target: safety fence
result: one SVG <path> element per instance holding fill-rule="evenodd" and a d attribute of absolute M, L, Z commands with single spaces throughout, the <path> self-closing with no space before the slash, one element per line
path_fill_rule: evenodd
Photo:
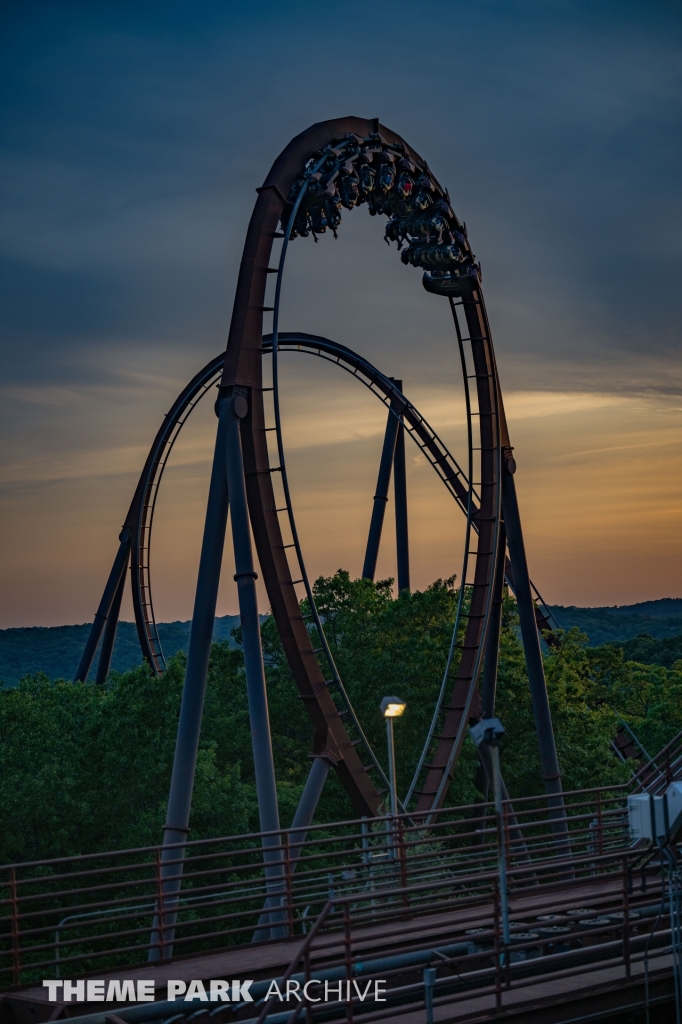
<path fill-rule="evenodd" d="M 350 897 L 371 916 L 396 903 L 408 904 L 415 913 L 446 893 L 458 899 L 486 881 L 498 858 L 497 826 L 490 804 L 444 809 L 427 828 L 406 815 L 308 828 L 307 833 L 288 830 L 265 836 L 258 834 L 186 843 L 162 869 L 161 846 L 0 868 L 0 975 L 2 988 L 67 971 L 69 976 L 145 962 L 151 948 L 153 956 L 186 955 L 249 942 L 260 926 L 261 937 L 277 939 L 305 934 L 330 899 Z M 604 870 L 603 854 L 627 847 L 623 791 L 616 789 L 566 795 L 566 807 L 573 872 L 585 877 Z M 535 885 L 533 865 L 551 861 L 542 871 L 566 874 L 556 857 L 566 853 L 566 840 L 544 798 L 529 798 L 504 807 L 511 887 Z M 263 868 L 263 839 L 277 844 L 269 847 L 269 875 Z M 262 930 L 267 902 L 269 935 Z M 180 893 L 168 895 L 175 882 L 182 882 Z"/>
<path fill-rule="evenodd" d="M 327 905 L 342 900 L 373 919 L 400 906 L 413 916 L 428 912 L 434 901 L 486 898 L 498 868 L 501 831 L 490 803 L 442 809 L 430 819 L 406 814 L 286 830 L 188 842 L 164 852 L 159 846 L 0 867 L 0 988 L 8 988 L 50 976 L 76 975 L 141 964 L 148 960 L 203 953 L 256 941 L 276 941 L 305 935 Z M 629 851 L 626 808 L 627 794 L 643 785 L 657 790 L 682 770 L 682 744 L 678 736 L 658 757 L 642 768 L 629 785 L 566 793 L 560 810 L 542 795 L 504 803 L 502 824 L 510 891 L 579 881 L 621 870 L 618 858 Z M 340 917 L 327 911 L 327 927 L 340 927 Z M 268 852 L 267 873 L 264 867 L 264 846 Z"/>
<path fill-rule="evenodd" d="M 379 914 L 350 895 L 329 900 L 278 985 L 277 993 L 255 1007 L 257 1024 L 293 1024 L 297 1020 L 393 1020 L 409 1015 L 411 1020 L 433 1022 L 435 1012 L 439 1022 L 494 1019 L 510 1005 L 527 1009 L 552 1000 L 551 982 L 560 982 L 554 1000 L 567 999 L 567 979 L 576 978 L 575 991 L 626 990 L 672 973 L 672 958 L 680 953 L 680 888 L 677 880 L 672 883 L 653 859 L 642 866 L 638 851 L 613 852 L 591 859 L 589 869 L 600 877 L 575 877 L 576 859 L 532 865 L 533 887 L 521 893 L 521 871 L 517 875 L 517 888 L 510 901 L 507 942 L 497 873 L 488 871 L 461 876 L 462 891 L 454 893 L 443 880 L 428 887 L 432 908 L 425 914 L 417 901 L 423 886 L 395 890 L 393 904 L 383 906 Z M 381 978 L 383 1002 L 377 1002 L 374 979 Z M 278 993 L 290 993 L 285 1014 Z M 224 1010 L 216 1009 L 211 1016 L 222 1021 Z"/>

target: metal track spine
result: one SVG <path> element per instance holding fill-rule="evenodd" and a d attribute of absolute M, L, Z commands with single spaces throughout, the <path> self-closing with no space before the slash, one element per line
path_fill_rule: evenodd
<path fill-rule="evenodd" d="M 313 619 L 330 672 L 351 721 L 373 765 L 386 789 L 390 788 L 388 778 L 367 739 L 344 686 L 327 639 L 316 604 L 303 557 L 299 536 L 296 524 L 287 471 L 283 437 L 279 391 L 278 338 L 279 315 L 284 268 L 291 232 L 297 213 L 306 191 L 308 182 L 325 160 L 321 161 L 306 173 L 306 180 L 297 197 L 292 209 L 282 243 L 277 272 L 273 319 L 272 342 L 272 376 L 275 423 L 279 463 L 288 519 L 300 574 Z"/>
<path fill-rule="evenodd" d="M 472 531 L 473 491 L 473 429 L 471 411 L 471 399 L 462 334 L 457 316 L 456 304 L 451 297 L 450 302 L 456 333 L 461 364 L 467 423 L 468 477 L 465 537 L 461 577 L 452 636 L 442 680 L 431 724 L 404 803 L 408 805 L 415 791 L 441 717 L 447 686 L 450 676 L 460 628 L 466 588 Z"/>

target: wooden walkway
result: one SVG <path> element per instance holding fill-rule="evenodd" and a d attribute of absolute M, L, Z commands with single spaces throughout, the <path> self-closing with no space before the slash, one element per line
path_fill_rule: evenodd
<path fill-rule="evenodd" d="M 488 964 L 486 973 L 470 969 L 456 980 L 460 991 L 434 996 L 434 1024 L 483 1021 L 501 1017 L 529 1022 L 560 1022 L 578 1019 L 586 1013 L 641 1004 L 645 965 L 636 956 L 626 968 L 619 940 L 605 945 L 602 959 L 581 969 L 558 956 L 554 971 L 543 955 L 525 963 L 526 977 L 514 977 L 510 988 L 491 985 L 490 942 L 479 958 Z M 364 961 L 369 968 L 372 961 L 416 950 L 425 951 L 476 942 L 476 928 L 492 933 L 495 908 L 490 900 L 441 912 L 405 912 L 398 905 L 393 919 L 352 929 L 352 962 Z M 168 980 L 252 979 L 259 981 L 281 978 L 302 947 L 302 938 L 233 947 L 205 955 L 195 955 L 99 973 L 90 977 L 155 981 L 156 1001 L 165 1001 Z M 564 921 L 570 920 L 570 912 L 585 908 L 595 913 L 618 912 L 623 898 L 621 878 L 609 876 L 578 883 L 560 883 L 512 895 L 509 915 L 517 927 L 537 927 L 537 919 L 551 911 Z M 96 1014 L 103 1024 L 106 1008 L 101 1004 L 66 1003 L 60 1008 L 47 1002 L 47 989 L 31 986 L 5 996 L 5 1024 L 34 1024 L 61 1016 L 70 1018 Z M 399 1019 L 407 1024 L 423 1024 L 426 1018 L 421 983 L 422 965 L 393 972 L 386 991 L 396 997 L 404 986 L 406 1005 L 370 1009 L 363 1007 L 357 1018 L 367 1022 Z M 335 927 L 319 936 L 310 948 L 310 970 L 313 977 L 344 962 L 343 933 Z M 651 963 L 650 978 L 652 997 L 668 999 L 672 990 L 672 959 L 660 949 Z M 656 902 L 655 890 L 632 899 L 632 909 Z M 229 1020 L 252 1019 L 255 1011 L 252 1004 Z M 117 1004 L 108 1010 L 125 1016 L 129 1009 Z M 590 934 L 574 931 L 584 941 L 589 955 Z M 437 953 L 430 961 L 432 967 L 440 964 Z"/>
<path fill-rule="evenodd" d="M 108 979 L 155 980 L 157 993 L 164 992 L 169 979 L 182 980 L 236 977 L 262 978 L 278 977 L 277 968 L 281 966 L 283 974 L 301 947 L 302 939 L 298 936 L 294 938 L 232 947 L 205 955 L 193 955 L 84 976 Z M 458 910 L 435 913 L 410 915 L 409 924 L 398 911 L 398 928 L 395 919 L 353 930 L 353 955 L 379 957 L 396 953 L 418 933 L 420 944 L 435 946 L 464 940 L 466 930 L 493 925 L 493 907 L 488 903 Z M 589 906 L 596 898 L 601 905 L 610 894 L 616 901 L 620 891 L 619 881 L 606 878 L 571 889 L 569 899 L 562 899 L 562 910 Z M 525 916 L 532 917 L 547 912 L 547 891 L 541 893 L 510 897 L 510 912 L 514 917 Z M 313 950 L 313 962 L 321 967 L 324 962 L 339 955 L 343 949 L 341 938 L 333 932 L 328 935 L 323 951 L 317 947 Z M 31 986 L 21 990 L 28 997 L 36 999 L 47 991 L 41 987 Z"/>

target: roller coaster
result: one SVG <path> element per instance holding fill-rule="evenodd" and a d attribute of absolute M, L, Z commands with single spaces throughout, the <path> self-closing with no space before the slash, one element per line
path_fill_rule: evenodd
<path fill-rule="evenodd" d="M 309 825 L 330 767 L 336 771 L 358 814 L 369 818 L 381 813 L 388 780 L 353 707 L 331 652 L 305 564 L 288 475 L 280 395 L 280 354 L 295 351 L 327 360 L 357 378 L 387 408 L 387 423 L 362 575 L 373 579 L 392 471 L 395 478 L 399 589 L 410 588 L 405 489 L 405 434 L 415 442 L 465 517 L 464 551 L 452 638 L 430 727 L 402 807 L 429 821 L 443 805 L 469 725 L 493 716 L 504 581 L 516 595 L 545 786 L 561 832 L 561 783 L 542 663 L 541 633 L 556 627 L 529 577 L 514 481 L 515 466 L 478 264 L 464 226 L 428 165 L 400 136 L 375 121 L 352 117 L 318 123 L 292 140 L 275 162 L 258 194 L 245 242 L 226 351 L 209 362 L 185 387 L 167 414 L 148 455 L 119 538 L 120 544 L 76 676 L 86 680 L 101 641 L 96 682 L 106 680 L 129 566 L 134 612 L 142 652 L 153 673 L 163 673 L 166 664 L 154 617 L 150 557 L 155 506 L 170 451 L 196 404 L 216 387 L 218 426 L 165 835 L 171 845 L 187 835 L 208 661 L 229 507 L 231 518 L 261 827 L 264 832 L 280 829 L 255 588 L 252 534 L 269 602 L 291 672 L 313 726 L 312 766 L 295 823 Z M 286 259 L 293 241 L 339 230 L 343 210 L 364 205 L 372 215 L 386 216 L 385 240 L 397 245 L 403 265 L 421 269 L 424 289 L 450 306 L 466 405 L 468 449 L 461 465 L 394 379 L 386 375 L 359 353 L 324 337 L 280 331 L 279 320 Z M 264 331 L 264 318 L 271 315 L 271 332 Z"/>
<path fill-rule="evenodd" d="M 466 231 L 428 165 L 401 137 L 376 121 L 351 117 L 317 123 L 289 143 L 261 186 L 248 229 L 226 350 L 198 372 L 173 403 L 152 444 L 119 537 L 119 546 L 76 676 L 86 681 L 99 647 L 96 683 L 106 682 L 128 577 L 142 654 L 155 675 L 167 667 L 154 616 L 150 554 L 157 496 L 172 448 L 198 401 L 217 390 L 217 432 L 163 845 L 2 867 L 0 977 L 12 985 L 0 1002 L 3 1021 L 13 1024 L 69 1017 L 70 1007 L 49 1005 L 37 981 L 47 968 L 116 978 L 121 970 L 153 980 L 156 1002 L 112 1011 L 93 1005 L 80 1024 L 247 1020 L 252 1024 L 323 1020 L 481 1021 L 501 1018 L 562 1024 L 676 1004 L 676 1020 L 682 1020 L 682 886 L 674 835 L 651 844 L 628 833 L 628 799 L 647 792 L 650 807 L 682 773 L 682 733 L 635 773 L 629 784 L 563 794 L 543 669 L 541 638 L 556 644 L 556 624 L 529 576 L 514 480 L 515 467 L 478 264 Z M 412 439 L 464 516 L 464 546 L 452 637 L 429 727 L 402 806 L 386 811 L 386 777 L 335 663 L 306 567 L 289 482 L 280 395 L 280 354 L 313 355 L 345 370 L 384 404 L 387 419 L 362 575 L 374 579 L 391 476 L 394 480 L 399 591 L 410 587 L 405 461 L 405 435 Z M 386 218 L 385 239 L 397 245 L 403 264 L 420 269 L 425 290 L 450 306 L 466 408 L 467 450 L 461 464 L 394 380 L 362 355 L 328 338 L 278 329 L 286 258 L 292 241 L 339 230 L 343 210 L 363 205 Z M 258 834 L 188 841 L 192 792 L 229 507 L 260 821 Z M 446 798 L 468 728 L 494 714 L 504 584 L 516 596 L 545 795 L 489 804 L 448 808 Z M 295 685 L 314 727 L 310 773 L 291 827 L 280 828 L 256 593 L 252 537 L 274 619 Z M 166 978 L 235 977 L 247 961 L 257 1003 L 205 1008 L 161 999 Z M 310 997 L 281 1013 L 269 993 L 272 980 L 305 982 L 314 970 L 319 978 L 347 985 L 336 1002 L 318 1008 Z M 314 812 L 330 768 L 336 772 L 358 815 L 351 821 L 313 825 Z M 370 1011 L 350 992 L 353 979 L 380 973 L 394 984 L 389 1004 Z M 492 780 L 490 757 L 479 747 L 482 771 Z"/>

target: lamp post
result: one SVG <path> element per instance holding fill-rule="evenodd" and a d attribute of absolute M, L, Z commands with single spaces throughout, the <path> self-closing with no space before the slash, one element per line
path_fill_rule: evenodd
<path fill-rule="evenodd" d="M 386 721 L 387 733 L 387 741 L 389 764 L 389 775 L 391 810 L 393 822 L 393 827 L 389 829 L 391 834 L 395 829 L 395 820 L 398 814 L 398 807 L 395 752 L 394 733 L 393 722 L 395 718 L 401 717 L 405 710 L 407 704 L 396 696 L 386 696 L 381 700 L 380 709 Z M 391 857 L 396 858 L 396 850 L 395 839 L 391 844 Z"/>
<path fill-rule="evenodd" d="M 381 702 L 380 709 L 386 721 L 387 731 L 387 740 L 389 763 L 389 773 L 391 808 L 392 815 L 396 817 L 398 813 L 397 784 L 396 779 L 395 751 L 393 722 L 394 718 L 401 717 L 405 711 L 406 703 L 396 696 L 385 696 Z"/>
<path fill-rule="evenodd" d="M 498 864 L 503 935 L 503 940 L 506 946 L 510 941 L 507 871 L 506 866 L 506 839 L 503 816 L 502 793 L 502 781 L 500 765 L 500 741 L 505 732 L 504 726 L 498 718 L 488 718 L 480 721 L 470 728 L 469 733 L 476 747 L 486 746 L 490 751 L 493 769 L 493 786 L 498 838 Z"/>

